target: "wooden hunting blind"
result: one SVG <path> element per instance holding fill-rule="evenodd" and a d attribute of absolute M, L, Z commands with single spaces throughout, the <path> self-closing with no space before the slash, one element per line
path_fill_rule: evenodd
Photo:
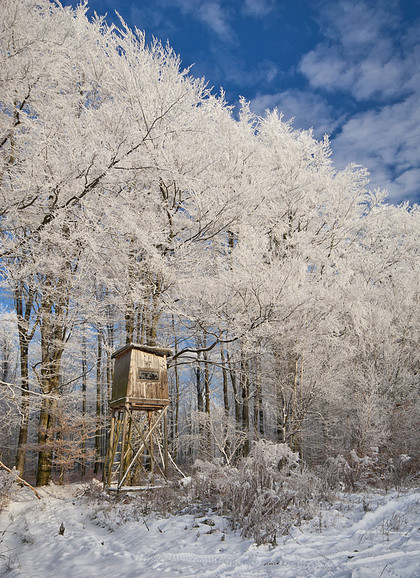
<path fill-rule="evenodd" d="M 105 488 L 119 490 L 124 486 L 133 486 L 146 479 L 150 485 L 155 467 L 166 478 L 168 463 L 167 438 L 167 413 L 169 402 L 166 357 L 172 354 L 169 349 L 130 343 L 114 352 L 111 357 L 115 360 L 114 375 L 110 405 L 112 416 L 104 473 Z"/>
<path fill-rule="evenodd" d="M 169 405 L 166 357 L 171 354 L 171 350 L 131 343 L 111 354 L 115 360 L 112 396 L 110 403 L 111 408 L 117 408 L 129 404 L 132 410 L 156 410 L 161 409 Z"/>

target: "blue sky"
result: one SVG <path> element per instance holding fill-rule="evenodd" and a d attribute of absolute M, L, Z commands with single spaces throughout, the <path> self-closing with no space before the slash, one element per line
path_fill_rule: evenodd
<path fill-rule="evenodd" d="M 367 167 L 371 174 L 371 187 L 387 188 L 390 202 L 420 202 L 420 0 L 108 0 L 89 0 L 89 13 L 108 14 L 109 19 L 116 19 L 115 11 L 119 12 L 129 26 L 145 30 L 149 39 L 154 36 L 171 45 L 186 67 L 194 65 L 190 72 L 196 76 L 204 76 L 216 92 L 223 86 L 229 103 L 234 105 L 242 95 L 251 102 L 251 108 L 260 115 L 276 106 L 288 120 L 293 117 L 295 128 L 313 128 L 316 137 L 320 138 L 326 133 L 331 136 L 334 164 L 340 169 L 353 162 Z M 63 4 L 77 5 L 78 0 L 62 0 Z"/>

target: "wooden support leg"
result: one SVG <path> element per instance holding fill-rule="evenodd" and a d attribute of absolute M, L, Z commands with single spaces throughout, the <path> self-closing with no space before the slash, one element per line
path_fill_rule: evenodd
<path fill-rule="evenodd" d="M 114 453 L 115 433 L 115 410 L 112 410 L 111 422 L 110 429 L 110 436 L 106 454 L 105 465 L 103 476 L 104 487 L 109 486 L 111 482 L 112 468 L 115 452 Z"/>
<path fill-rule="evenodd" d="M 150 467 L 150 472 L 153 477 L 154 467 L 154 452 L 153 439 L 153 435 L 150 435 L 149 442 Z M 149 432 L 152 432 L 154 428 L 153 427 L 153 422 L 154 412 L 149 412 L 148 419 L 149 417 Z"/>
<path fill-rule="evenodd" d="M 168 476 L 168 436 L 167 417 L 167 413 L 168 412 L 164 411 L 163 424 L 163 434 L 164 456 L 164 473 L 166 479 Z"/>
<path fill-rule="evenodd" d="M 121 480 L 124 474 L 125 474 L 124 470 L 125 458 L 127 430 L 128 421 L 129 413 L 125 407 L 124 412 L 123 422 L 122 437 L 121 448 L 120 463 L 120 467 L 118 477 L 118 486 L 120 486 Z"/>

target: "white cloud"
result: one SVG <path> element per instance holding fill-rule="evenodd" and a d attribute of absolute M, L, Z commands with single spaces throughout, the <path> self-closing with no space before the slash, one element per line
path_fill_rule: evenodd
<path fill-rule="evenodd" d="M 321 45 L 314 50 L 306 54 L 302 59 L 300 65 L 300 70 L 308 79 L 312 87 L 330 90 L 342 89 L 353 84 L 354 76 L 353 72 L 345 63 L 338 53 Z"/>
<path fill-rule="evenodd" d="M 175 8 L 179 10 L 181 14 L 186 15 L 198 21 L 207 27 L 221 39 L 226 42 L 230 42 L 235 40 L 235 34 L 230 24 L 231 14 L 231 6 L 227 3 L 220 0 L 156 0 L 143 8 L 135 7 L 132 10 L 132 17 L 136 16 L 137 20 L 141 20 L 140 16 L 145 16 L 149 22 L 155 25 L 161 25 L 166 29 L 172 30 L 175 25 L 165 18 L 165 10 L 169 7 Z"/>
<path fill-rule="evenodd" d="M 199 20 L 204 23 L 221 38 L 225 40 L 233 40 L 234 36 L 233 30 L 231 28 L 228 21 L 228 15 L 222 8 L 221 4 L 218 2 L 211 1 L 209 2 L 203 2 L 197 7 L 197 11 L 191 11 L 192 15 L 196 14 Z"/>
<path fill-rule="evenodd" d="M 327 0 L 322 3 L 319 22 L 323 36 L 322 41 L 302 58 L 299 67 L 301 72 L 308 80 L 313 91 L 320 91 L 340 108 L 340 98 L 345 101 L 348 112 L 332 142 L 335 164 L 341 168 L 353 161 L 367 167 L 371 174 L 371 186 L 389 189 L 391 202 L 399 202 L 405 199 L 415 200 L 420 198 L 419 176 L 420 170 L 420 72 L 418 64 L 420 57 L 420 18 L 407 23 L 402 20 L 399 0 L 390 0 L 386 3 L 361 0 Z"/>
<path fill-rule="evenodd" d="M 313 87 L 331 91 L 342 90 L 350 92 L 355 99 L 360 101 L 375 98 L 383 101 L 390 97 L 395 98 L 409 90 L 413 85 L 413 75 L 419 79 L 418 64 L 418 23 L 414 23 L 403 33 L 396 34 L 395 28 L 398 22 L 398 11 L 394 10 L 396 2 L 388 2 L 386 6 L 380 3 L 354 2 L 343 0 L 336 3 L 328 2 L 321 14 L 321 25 L 325 38 L 315 49 L 305 55 L 300 62 L 300 70 L 307 78 Z"/>
<path fill-rule="evenodd" d="M 230 78 L 235 81 L 237 85 L 246 86 L 264 84 L 271 84 L 276 77 L 280 74 L 280 72 L 276 64 L 269 60 L 266 60 L 259 62 L 257 66 L 250 68 L 246 68 L 243 63 L 240 65 L 236 64 L 235 67 L 232 67 L 229 74 Z"/>
<path fill-rule="evenodd" d="M 212 59 L 217 65 L 220 77 L 228 78 L 230 82 L 244 88 L 252 86 L 269 86 L 281 73 L 277 65 L 270 60 L 263 60 L 251 66 L 237 55 L 237 51 L 226 50 L 225 44 L 221 46 L 216 44 L 211 47 Z"/>
<path fill-rule="evenodd" d="M 330 47 L 322 45 L 305 55 L 300 62 L 300 70 L 308 79 L 312 87 L 333 92 L 339 90 L 350 92 L 355 99 L 359 101 L 375 98 L 382 102 L 389 98 L 395 98 L 411 90 L 414 82 L 418 82 L 419 75 L 416 64 L 417 56 L 417 47 L 403 57 L 386 49 L 378 41 L 378 45 L 373 48 L 364 57 L 354 61 L 343 56 L 341 48 L 336 46 Z"/>
<path fill-rule="evenodd" d="M 245 14 L 248 14 L 255 17 L 262 17 L 266 16 L 272 12 L 276 8 L 274 0 L 244 0 L 244 9 Z"/>
<path fill-rule="evenodd" d="M 395 199 L 395 202 L 402 202 L 403 200 L 418 201 L 419 198 L 420 168 L 408 169 L 403 173 L 392 183 L 391 188 L 390 200 Z M 410 191 L 415 191 L 411 195 Z"/>
<path fill-rule="evenodd" d="M 415 95 L 402 102 L 386 106 L 378 110 L 369 110 L 352 117 L 343 125 L 340 133 L 332 142 L 335 164 L 342 167 L 351 162 L 360 163 L 367 167 L 371 173 L 371 185 L 380 186 L 389 189 L 391 201 L 396 202 L 406 199 L 414 200 L 419 198 L 420 190 L 420 152 L 419 148 L 420 136 L 420 97 Z"/>
<path fill-rule="evenodd" d="M 389 0 L 385 3 L 360 0 L 340 0 L 336 1 L 328 1 L 323 3 L 320 14 L 326 40 L 332 40 L 335 45 L 338 41 L 353 58 L 355 54 L 364 54 L 367 47 L 374 45 L 378 39 L 383 38 L 387 31 L 395 29 L 398 25 L 398 0 Z"/>

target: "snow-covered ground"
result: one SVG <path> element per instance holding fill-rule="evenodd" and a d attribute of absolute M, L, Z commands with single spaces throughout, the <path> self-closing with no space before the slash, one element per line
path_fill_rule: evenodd
<path fill-rule="evenodd" d="M 0 514 L 0 575 L 49 578 L 108 577 L 203 576 L 208 577 L 325 577 L 420 577 L 420 492 L 359 495 L 344 496 L 332 506 L 320 508 L 320 515 L 305 526 L 294 528 L 275 545 L 257 546 L 230 529 L 228 520 L 210 513 L 174 515 L 162 519 L 150 514 L 137 521 L 122 522 L 123 517 L 118 510 L 122 501 L 113 503 L 104 498 L 103 504 L 84 495 L 82 486 L 71 485 L 66 487 L 50 486 L 40 491 L 41 501 L 27 488 L 17 490 L 9 504 Z M 130 496 L 125 512 L 129 512 L 134 499 Z M 59 534 L 61 523 L 65 533 Z"/>

